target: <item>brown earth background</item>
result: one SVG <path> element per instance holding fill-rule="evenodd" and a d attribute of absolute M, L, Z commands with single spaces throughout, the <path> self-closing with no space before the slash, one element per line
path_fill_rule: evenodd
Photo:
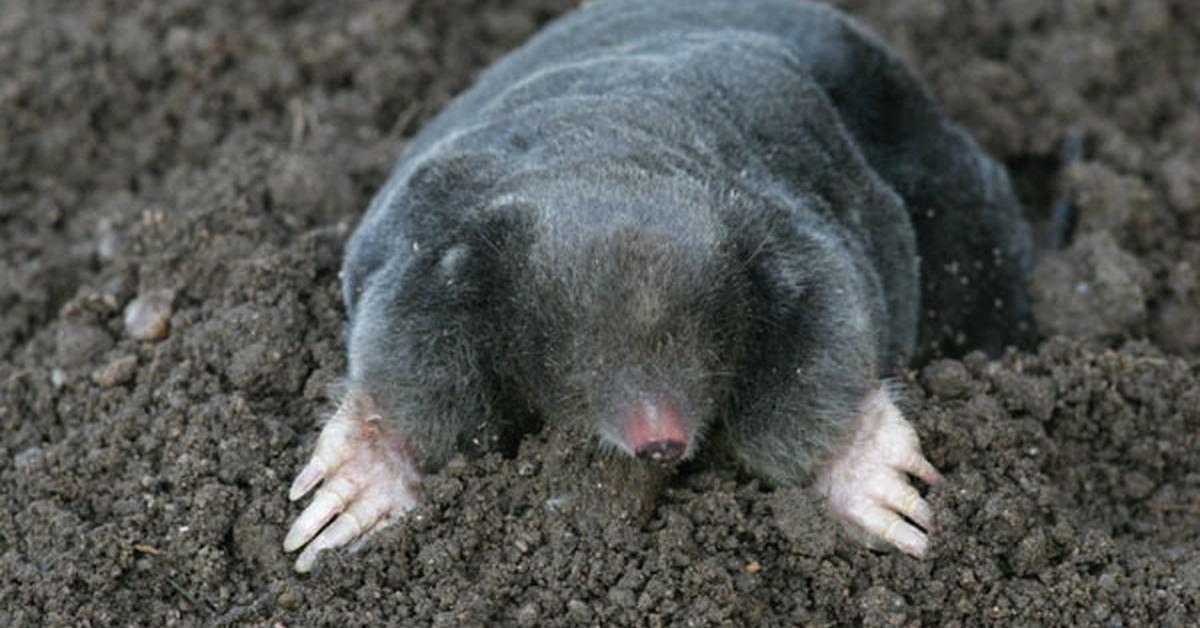
<path fill-rule="evenodd" d="M 929 560 L 869 552 L 847 540 L 803 490 L 771 490 L 726 468 L 693 468 L 669 480 L 651 507 L 624 518 L 602 510 L 547 508 L 575 488 L 605 487 L 586 447 L 545 435 L 529 439 L 515 458 L 458 459 L 427 483 L 427 504 L 356 554 L 326 554 L 313 576 L 296 576 L 280 542 L 299 506 L 286 502 L 285 489 L 309 452 L 345 360 L 338 274 L 343 243 L 409 137 L 484 68 L 573 1 L 108 1 L 5 0 L 0 6 L 0 625 L 527 626 L 1051 625 L 1196 626 L 1200 605 L 1200 3 L 1184 0 L 950 0 L 847 0 L 838 4 L 866 21 L 916 66 L 949 112 L 1009 166 L 1031 217 L 1044 218 L 1057 198 L 1070 199 L 1079 215 L 1074 238 L 1062 253 L 1043 253 L 1033 285 L 1043 340 L 1035 352 L 934 363 L 907 377 L 908 411 L 946 482 L 929 492 L 940 524 Z M 1062 169 L 1057 151 L 1071 132 L 1083 138 L 1083 158 Z"/>

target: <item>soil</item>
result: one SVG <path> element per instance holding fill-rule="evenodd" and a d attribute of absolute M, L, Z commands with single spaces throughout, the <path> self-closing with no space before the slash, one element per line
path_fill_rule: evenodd
<path fill-rule="evenodd" d="M 637 480 L 663 487 L 652 504 L 621 503 L 586 444 L 548 434 L 528 438 L 515 457 L 458 458 L 426 484 L 427 502 L 410 519 L 379 534 L 358 553 L 326 553 L 312 576 L 295 575 L 280 543 L 299 506 L 286 501 L 286 487 L 309 453 L 346 359 L 338 276 L 343 242 L 408 139 L 484 67 L 574 3 L 566 0 L 464 0 L 310 3 L 293 0 L 106 2 L 7 0 L 0 6 L 0 437 L 0 625 L 402 625 L 407 626 L 1194 625 L 1200 613 L 1200 103 L 1200 4 L 1186 0 L 1007 1 L 847 0 L 839 4 L 872 26 L 914 64 L 952 116 L 1007 163 L 1031 216 L 1042 223 L 1064 201 L 1076 208 L 1073 237 L 1061 251 L 1044 251 L 1032 284 L 1043 339 L 1035 350 L 990 362 L 979 355 L 929 364 L 904 378 L 907 410 L 946 481 L 928 492 L 940 525 L 927 560 L 869 551 L 848 540 L 803 489 L 771 489 L 718 464 Z M 1063 163 L 1058 151 L 1072 136 L 1083 140 L 1081 158 Z"/>

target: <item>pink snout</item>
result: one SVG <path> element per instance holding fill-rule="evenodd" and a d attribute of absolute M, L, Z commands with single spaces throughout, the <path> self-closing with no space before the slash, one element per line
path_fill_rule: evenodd
<path fill-rule="evenodd" d="M 651 461 L 667 463 L 676 461 L 686 456 L 689 440 L 680 412 L 673 404 L 662 402 L 641 402 L 635 407 L 628 420 L 624 432 L 624 438 L 628 447 L 638 458 Z"/>

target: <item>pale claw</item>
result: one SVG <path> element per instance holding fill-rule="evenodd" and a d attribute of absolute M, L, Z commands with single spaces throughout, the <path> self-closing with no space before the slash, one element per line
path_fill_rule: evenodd
<path fill-rule="evenodd" d="M 915 430 L 903 417 L 884 389 L 880 387 L 865 399 L 845 444 L 839 449 L 818 478 L 817 489 L 825 497 L 831 513 L 845 524 L 852 535 L 872 546 L 893 546 L 910 555 L 923 558 L 928 548 L 928 535 L 933 529 L 934 519 L 931 507 L 909 481 L 906 475 L 912 475 L 931 485 L 941 481 L 941 475 L 923 456 Z"/>
<path fill-rule="evenodd" d="M 297 476 L 289 491 L 289 500 L 298 500 L 324 481 L 313 500 L 292 525 L 284 541 L 284 550 L 291 552 L 307 545 L 296 560 L 295 570 L 302 573 L 310 571 L 320 550 L 340 547 L 377 531 L 416 506 L 416 490 L 420 477 L 403 442 L 388 432 L 380 416 L 373 412 L 362 394 L 351 393 L 321 433 L 311 460 Z"/>

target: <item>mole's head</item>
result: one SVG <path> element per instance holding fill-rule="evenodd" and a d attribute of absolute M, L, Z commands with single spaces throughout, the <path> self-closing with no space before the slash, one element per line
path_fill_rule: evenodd
<path fill-rule="evenodd" d="M 638 458 L 659 462 L 675 462 L 692 456 L 712 419 L 727 406 L 747 321 L 744 291 L 724 228 L 700 198 L 659 198 L 643 189 L 640 196 L 577 195 L 575 200 L 588 206 L 541 212 L 529 257 L 528 290 L 545 348 L 529 385 L 546 420 L 581 420 L 594 428 L 603 442 Z"/>

